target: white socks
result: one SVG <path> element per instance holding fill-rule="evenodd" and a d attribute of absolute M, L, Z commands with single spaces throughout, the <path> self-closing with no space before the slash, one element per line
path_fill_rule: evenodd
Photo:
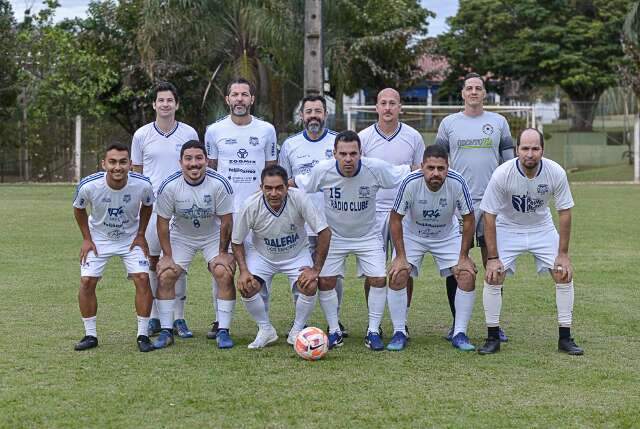
<path fill-rule="evenodd" d="M 179 277 L 176 282 L 175 287 L 175 293 L 174 316 L 174 320 L 184 319 L 184 310 L 186 302 L 186 298 L 187 278 L 186 273 L 183 272 Z"/>
<path fill-rule="evenodd" d="M 97 338 L 96 321 L 96 316 L 91 317 L 87 318 L 82 318 L 85 330 L 85 335 L 88 336 L 92 336 Z"/>
<path fill-rule="evenodd" d="M 152 309 L 151 311 L 150 318 L 159 319 L 159 315 L 156 302 L 156 295 L 158 286 L 157 273 L 156 271 L 149 270 L 149 275 L 150 285 L 153 297 Z"/>
<path fill-rule="evenodd" d="M 137 315 L 137 336 L 143 335 L 144 336 L 148 336 L 148 331 L 149 317 L 145 317 Z"/>
<path fill-rule="evenodd" d="M 218 327 L 220 329 L 230 329 L 231 322 L 233 317 L 236 300 L 229 300 L 217 299 L 217 319 L 219 324 Z"/>
<path fill-rule="evenodd" d="M 461 332 L 466 334 L 468 326 L 472 313 L 476 295 L 475 290 L 471 291 L 465 291 L 457 287 L 455 299 L 455 307 L 456 313 L 454 325 L 454 336 Z"/>
<path fill-rule="evenodd" d="M 388 287 L 387 295 L 388 305 L 394 333 L 397 332 L 402 332 L 406 335 L 405 327 L 406 325 L 407 301 L 407 289 L 405 288 L 398 290 L 394 290 Z"/>
<path fill-rule="evenodd" d="M 335 289 L 327 291 L 319 291 L 318 294 L 320 305 L 325 315 L 325 317 L 329 326 L 329 333 L 334 333 L 339 331 L 338 312 L 338 298 Z"/>
<path fill-rule="evenodd" d="M 314 309 L 316 301 L 317 293 L 312 296 L 308 296 L 303 294 L 299 294 L 296 301 L 295 310 L 295 318 L 293 326 L 292 331 L 296 332 L 302 330 L 307 321 Z"/>
<path fill-rule="evenodd" d="M 175 299 L 171 299 L 165 300 L 157 299 L 156 301 L 162 330 L 163 329 L 172 329 L 173 325 L 174 317 L 174 307 Z"/>
<path fill-rule="evenodd" d="M 343 278 L 339 277 L 338 277 L 336 281 L 336 286 L 335 288 L 336 292 L 338 301 L 338 305 L 337 309 L 338 315 L 339 315 L 343 298 L 344 286 L 344 282 Z"/>
<path fill-rule="evenodd" d="M 379 331 L 379 327 L 383 317 L 386 302 L 387 290 L 387 286 L 379 288 L 377 287 L 371 287 L 369 291 L 368 302 L 368 306 L 369 322 L 368 331 L 378 333 Z M 406 301 L 405 303 L 405 312 L 406 310 Z"/>
<path fill-rule="evenodd" d="M 218 322 L 217 303 L 217 294 L 218 286 L 216 281 L 215 278 L 212 278 L 211 286 L 212 290 L 212 303 L 214 316 L 214 320 Z"/>
<path fill-rule="evenodd" d="M 483 303 L 485 315 L 486 327 L 495 327 L 499 326 L 499 322 L 502 303 L 502 295 L 501 293 L 502 285 L 490 285 L 485 280 L 483 290 Z M 457 292 L 456 297 L 457 299 Z"/>
<path fill-rule="evenodd" d="M 259 328 L 267 327 L 271 326 L 265 306 L 263 299 L 259 292 L 253 296 L 249 298 L 241 298 L 247 310 L 258 325 Z"/>
<path fill-rule="evenodd" d="M 572 314 L 574 299 L 574 294 L 573 281 L 565 284 L 556 284 L 556 301 L 558 316 L 558 322 L 560 327 L 571 327 L 572 321 Z"/>

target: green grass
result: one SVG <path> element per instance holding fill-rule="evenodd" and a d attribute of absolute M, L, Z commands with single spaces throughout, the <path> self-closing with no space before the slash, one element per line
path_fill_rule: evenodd
<path fill-rule="evenodd" d="M 626 163 L 611 166 L 601 167 L 586 167 L 572 170 L 568 173 L 568 177 L 571 182 L 597 182 L 620 181 L 633 181 L 633 166 Z"/>
<path fill-rule="evenodd" d="M 418 280 L 409 321 L 412 337 L 407 351 L 372 353 L 363 346 L 362 335 L 366 327 L 366 310 L 360 281 L 355 279 L 351 262 L 342 319 L 353 334 L 340 350 L 330 352 L 324 361 L 306 362 L 297 358 L 282 338 L 276 345 L 261 351 L 246 350 L 257 330 L 240 304 L 231 330 L 237 345 L 230 351 L 220 351 L 205 336 L 211 316 L 209 280 L 200 256 L 190 272 L 187 317 L 197 337 L 146 355 L 136 351 L 133 287 L 124 280 L 121 264 L 114 259 L 98 288 L 100 348 L 86 352 L 74 352 L 72 346 L 83 334 L 76 298 L 79 272 L 77 262 L 80 238 L 71 213 L 71 186 L 1 186 L 0 191 L 0 315 L 0 428 L 42 427 L 475 427 L 638 427 L 640 419 L 640 367 L 638 265 L 640 226 L 635 216 L 640 210 L 640 186 L 582 186 L 574 188 L 575 208 L 571 249 L 575 271 L 576 293 L 574 335 L 587 352 L 581 357 L 570 357 L 556 352 L 555 292 L 550 278 L 535 276 L 531 257 L 520 258 L 517 276 L 506 283 L 502 323 L 512 340 L 494 357 L 458 352 L 441 338 L 451 323 L 442 280 L 436 277 L 432 261 L 425 263 L 426 276 Z M 274 288 L 273 321 L 284 338 L 294 311 L 282 276 Z M 469 333 L 474 343 L 480 344 L 485 335 L 480 292 Z M 322 327 L 326 326 L 318 307 L 310 323 Z M 385 332 L 392 330 L 385 316 Z"/>

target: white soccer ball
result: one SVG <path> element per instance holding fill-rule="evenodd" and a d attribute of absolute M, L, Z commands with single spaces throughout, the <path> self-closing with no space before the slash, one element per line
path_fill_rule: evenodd
<path fill-rule="evenodd" d="M 325 356 L 328 350 L 328 338 L 324 331 L 316 327 L 309 327 L 304 329 L 297 335 L 294 347 L 297 354 L 302 358 L 306 360 L 318 360 Z"/>

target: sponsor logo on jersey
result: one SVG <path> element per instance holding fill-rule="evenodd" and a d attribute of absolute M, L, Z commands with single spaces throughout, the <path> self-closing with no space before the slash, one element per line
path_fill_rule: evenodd
<path fill-rule="evenodd" d="M 122 231 L 118 230 L 111 230 L 107 235 L 110 239 L 115 240 L 119 240 L 124 234 Z"/>
<path fill-rule="evenodd" d="M 228 169 L 229 172 L 238 173 L 256 174 L 256 170 L 255 169 L 251 169 L 239 168 L 234 167 Z M 230 175 L 229 178 L 230 179 L 231 179 Z"/>
<path fill-rule="evenodd" d="M 150 263 L 146 260 L 138 260 L 138 263 L 140 267 L 147 267 L 149 264 Z"/>
<path fill-rule="evenodd" d="M 440 217 L 440 214 L 439 209 L 432 209 L 428 210 L 423 210 L 423 216 L 424 218 L 433 219 Z"/>
<path fill-rule="evenodd" d="M 311 169 L 319 162 L 317 160 L 313 160 L 313 161 L 306 163 L 301 164 L 298 168 L 299 172 L 298 174 L 306 174 L 310 173 Z"/>
<path fill-rule="evenodd" d="M 549 186 L 546 184 L 540 184 L 537 186 L 537 190 L 538 194 L 544 195 L 545 194 L 548 192 L 549 192 Z"/>
<path fill-rule="evenodd" d="M 248 154 L 248 152 L 246 149 L 242 148 L 237 151 L 237 156 L 241 159 L 243 159 L 247 158 Z"/>
<path fill-rule="evenodd" d="M 109 203 L 111 202 L 111 198 L 109 197 L 104 197 L 101 202 L 105 203 Z"/>
<path fill-rule="evenodd" d="M 238 143 L 238 141 L 236 139 L 232 138 L 227 138 L 223 140 L 223 144 L 228 145 L 234 145 Z"/>
<path fill-rule="evenodd" d="M 359 197 L 362 198 L 369 198 L 371 194 L 371 192 L 370 187 L 366 186 L 361 186 L 359 189 Z"/>
<path fill-rule="evenodd" d="M 484 134 L 489 135 L 493 134 L 494 129 L 492 125 L 487 123 L 482 126 L 482 130 Z"/>
<path fill-rule="evenodd" d="M 131 195 L 129 194 L 125 194 L 123 197 L 123 202 L 125 203 L 129 203 L 131 200 Z"/>
<path fill-rule="evenodd" d="M 368 207 L 369 200 L 354 202 L 356 201 L 342 201 L 335 199 L 330 200 L 330 207 L 335 210 L 344 211 L 349 211 L 354 212 L 366 210 Z"/>
<path fill-rule="evenodd" d="M 203 200 L 205 204 L 211 204 L 212 200 L 212 196 L 210 195 L 204 195 Z"/>
<path fill-rule="evenodd" d="M 457 141 L 458 147 L 462 149 L 476 149 L 491 148 L 493 147 L 493 143 L 491 139 L 487 137 L 488 138 L 476 139 L 462 139 Z"/>
<path fill-rule="evenodd" d="M 524 195 L 512 195 L 512 205 L 516 211 L 523 213 L 534 213 L 539 208 L 544 206 L 544 200 L 540 199 L 533 198 L 528 194 Z"/>
<path fill-rule="evenodd" d="M 259 144 L 259 138 L 257 137 L 251 136 L 249 139 L 249 144 L 253 146 L 258 146 Z"/>
<path fill-rule="evenodd" d="M 291 232 L 296 231 L 296 225 L 292 223 L 291 225 L 290 223 L 290 230 L 293 231 Z"/>
<path fill-rule="evenodd" d="M 109 216 L 112 217 L 118 217 L 124 214 L 124 211 L 123 206 L 121 206 L 117 208 L 108 208 L 107 211 Z"/>
<path fill-rule="evenodd" d="M 82 198 L 79 200 L 79 204 L 82 206 L 86 203 L 85 202 L 84 198 Z"/>
<path fill-rule="evenodd" d="M 448 203 L 446 198 L 440 198 L 439 201 L 439 205 L 442 209 L 443 208 L 447 207 Z"/>
<path fill-rule="evenodd" d="M 307 154 L 302 154 L 304 155 L 296 155 L 296 159 L 308 158 L 311 156 Z"/>
<path fill-rule="evenodd" d="M 263 238 L 266 246 L 278 249 L 279 248 L 290 247 L 295 244 L 300 239 L 299 234 L 295 233 L 296 234 L 291 234 L 286 236 L 275 238 Z"/>
<path fill-rule="evenodd" d="M 404 208 L 404 212 L 408 211 L 410 206 L 410 205 L 409 201 L 405 201 Z"/>

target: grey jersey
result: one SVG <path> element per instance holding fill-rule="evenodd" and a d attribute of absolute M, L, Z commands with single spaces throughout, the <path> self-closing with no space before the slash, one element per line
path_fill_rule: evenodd
<path fill-rule="evenodd" d="M 508 123 L 502 115 L 492 112 L 484 111 L 481 115 L 472 117 L 460 112 L 445 117 L 439 126 L 435 143 L 445 145 L 450 155 L 450 166 L 462 175 L 467 180 L 473 200 L 481 200 L 492 174 L 500 163 L 501 153 L 514 147 Z"/>

